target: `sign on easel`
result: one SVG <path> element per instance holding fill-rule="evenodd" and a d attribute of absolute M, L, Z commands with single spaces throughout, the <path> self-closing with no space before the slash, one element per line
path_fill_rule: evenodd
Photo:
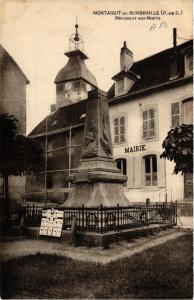
<path fill-rule="evenodd" d="M 52 209 L 43 210 L 42 213 L 42 218 L 39 233 L 39 235 L 45 236 L 60 237 L 61 237 L 63 222 L 64 211 L 57 210 L 52 208 Z"/>

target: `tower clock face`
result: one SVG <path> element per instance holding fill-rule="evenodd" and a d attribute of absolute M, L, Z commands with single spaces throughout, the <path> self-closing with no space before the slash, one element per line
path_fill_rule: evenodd
<path fill-rule="evenodd" d="M 70 90 L 72 87 L 72 83 L 70 82 L 66 82 L 65 84 L 65 88 L 66 90 Z"/>
<path fill-rule="evenodd" d="M 87 90 L 88 92 L 92 90 L 92 86 L 89 84 L 87 84 Z"/>

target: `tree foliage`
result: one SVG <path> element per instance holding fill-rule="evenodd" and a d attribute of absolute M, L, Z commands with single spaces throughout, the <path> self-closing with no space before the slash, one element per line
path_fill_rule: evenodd
<path fill-rule="evenodd" d="M 162 158 L 166 158 L 171 161 L 174 161 L 175 165 L 174 169 L 174 173 L 177 174 L 180 172 L 183 174 L 186 173 L 192 173 L 193 171 L 193 125 L 191 124 L 187 125 L 183 124 L 173 129 L 172 129 L 168 132 L 167 136 L 163 142 L 162 146 L 165 150 L 163 152 L 160 156 Z"/>
<path fill-rule="evenodd" d="M 23 175 L 33 173 L 38 173 L 40 170 L 41 159 L 42 155 L 42 151 L 38 145 L 31 139 L 27 137 L 17 134 L 17 120 L 12 115 L 6 114 L 0 114 L 0 173 L 1 177 L 13 175 L 17 176 L 18 175 Z"/>
<path fill-rule="evenodd" d="M 6 220 L 5 224 L 9 229 L 10 219 L 10 214 L 9 191 L 9 176 L 13 175 L 14 176 L 29 174 L 34 173 L 39 173 L 41 166 L 42 156 L 43 152 L 40 147 L 36 144 L 31 139 L 21 135 L 17 135 L 17 120 L 12 115 L 6 114 L 0 114 L 0 175 L 3 179 L 4 185 L 4 191 L 6 216 Z"/>

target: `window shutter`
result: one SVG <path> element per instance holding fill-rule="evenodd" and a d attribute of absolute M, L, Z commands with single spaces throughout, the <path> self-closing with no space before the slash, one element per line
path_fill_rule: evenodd
<path fill-rule="evenodd" d="M 134 158 L 132 157 L 128 157 L 127 160 L 127 177 L 128 175 L 127 187 L 131 189 L 132 188 L 134 188 L 134 163 L 133 165 Z"/>
<path fill-rule="evenodd" d="M 141 188 L 142 186 L 142 158 L 140 157 L 134 157 L 134 188 Z"/>
<path fill-rule="evenodd" d="M 148 111 L 143 111 L 142 115 L 143 119 L 143 138 L 147 138 L 148 128 Z"/>
<path fill-rule="evenodd" d="M 157 161 L 158 163 L 158 187 L 165 187 L 165 159 L 160 159 L 159 156 Z"/>
<path fill-rule="evenodd" d="M 158 125 L 159 121 L 157 112 L 157 108 L 154 108 L 154 135 L 155 135 L 159 134 L 157 133 L 158 131 L 159 123 Z"/>
<path fill-rule="evenodd" d="M 184 114 L 183 123 L 186 124 L 192 124 L 193 122 L 193 100 L 186 100 L 188 101 L 184 101 L 183 104 L 183 108 Z"/>
<path fill-rule="evenodd" d="M 174 102 L 176 103 L 171 103 L 171 124 L 172 128 L 176 127 L 180 125 L 180 113 L 179 102 Z"/>

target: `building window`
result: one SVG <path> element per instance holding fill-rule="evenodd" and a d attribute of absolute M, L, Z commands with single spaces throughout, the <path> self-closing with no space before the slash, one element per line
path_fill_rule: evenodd
<path fill-rule="evenodd" d="M 186 124 L 193 124 L 193 99 L 185 99 L 187 100 L 183 101 L 183 123 Z"/>
<path fill-rule="evenodd" d="M 180 107 L 179 102 L 174 102 L 176 103 L 171 103 L 171 124 L 172 128 L 178 127 L 180 124 Z"/>
<path fill-rule="evenodd" d="M 193 72 L 193 54 L 189 54 L 185 56 L 185 75 L 191 75 Z"/>
<path fill-rule="evenodd" d="M 149 187 L 150 186 L 157 186 L 157 159 L 156 155 L 149 155 L 144 157 L 144 168 L 145 182 L 145 186 Z"/>
<path fill-rule="evenodd" d="M 48 141 L 47 150 L 47 158 L 52 158 L 53 156 L 53 141 L 51 140 L 52 141 Z"/>
<path fill-rule="evenodd" d="M 122 116 L 114 118 L 114 143 L 117 144 L 125 143 L 126 141 L 125 135 L 126 127 L 126 121 L 124 116 Z"/>
<path fill-rule="evenodd" d="M 122 80 L 117 81 L 117 93 L 122 93 L 124 89 L 124 79 L 120 79 Z"/>
<path fill-rule="evenodd" d="M 52 189 L 53 185 L 53 177 L 51 175 L 47 175 L 46 182 L 46 188 L 48 189 Z"/>
<path fill-rule="evenodd" d="M 152 138 L 155 137 L 156 133 L 156 110 L 154 108 L 150 108 L 143 111 L 143 138 L 146 139 Z"/>
<path fill-rule="evenodd" d="M 117 168 L 121 170 L 123 175 L 127 175 L 127 164 L 126 159 L 116 159 L 116 162 Z"/>

